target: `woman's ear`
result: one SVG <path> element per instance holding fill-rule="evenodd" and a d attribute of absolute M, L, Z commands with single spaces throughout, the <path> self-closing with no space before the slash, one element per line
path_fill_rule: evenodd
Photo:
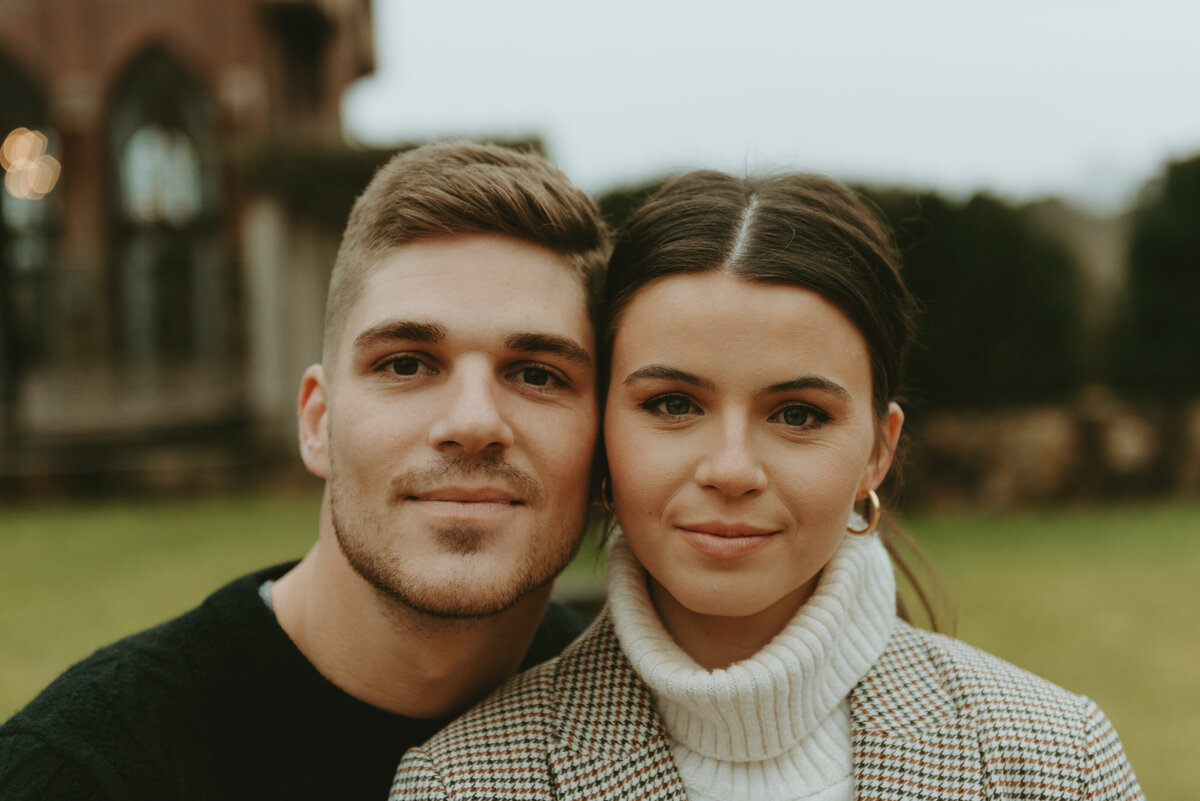
<path fill-rule="evenodd" d="M 299 446 L 302 459 L 307 469 L 314 475 L 326 480 L 329 476 L 328 437 L 328 391 L 322 365 L 316 364 L 310 366 L 303 375 L 298 400 L 299 438 Z"/>
<path fill-rule="evenodd" d="M 904 421 L 904 412 L 897 403 L 890 401 L 886 415 L 877 427 L 877 432 L 874 450 L 864 477 L 864 484 L 860 489 L 861 496 L 865 498 L 868 490 L 876 489 L 883 483 L 895 455 Z"/>

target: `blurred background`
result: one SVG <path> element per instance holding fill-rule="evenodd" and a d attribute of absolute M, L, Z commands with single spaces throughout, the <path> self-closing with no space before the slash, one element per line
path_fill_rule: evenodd
<path fill-rule="evenodd" d="M 263 564 L 300 556 L 314 538 L 319 485 L 304 475 L 295 452 L 295 394 L 303 367 L 319 359 L 325 287 L 348 209 L 377 166 L 397 149 L 452 135 L 541 149 L 599 201 L 613 225 L 666 177 L 700 166 L 742 173 L 798 169 L 830 173 L 867 193 L 895 226 L 909 282 L 924 308 L 909 375 L 906 467 L 892 503 L 931 555 L 957 608 L 959 636 L 1099 701 L 1115 721 L 1150 797 L 1182 798 L 1200 779 L 1191 751 L 1200 736 L 1200 242 L 1199 6 L 1186 0 L 972 3 L 658 2 L 563 3 L 545 0 L 0 0 L 0 718 L 6 718 L 67 665 L 101 644 L 195 604 L 221 582 Z M 594 598 L 600 558 L 587 552 L 559 585 L 562 598 Z"/>

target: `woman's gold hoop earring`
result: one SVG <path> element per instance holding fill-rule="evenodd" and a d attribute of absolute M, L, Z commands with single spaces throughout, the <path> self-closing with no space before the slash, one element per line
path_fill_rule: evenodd
<path fill-rule="evenodd" d="M 607 476 L 602 479 L 600 487 L 601 503 L 605 510 L 611 514 L 615 514 L 615 504 L 612 495 L 608 477 Z"/>
<path fill-rule="evenodd" d="M 869 490 L 867 498 L 871 508 L 870 519 L 866 527 L 862 529 L 857 529 L 847 526 L 847 531 L 855 535 L 865 535 L 875 530 L 881 517 L 882 511 L 881 504 L 877 494 L 874 490 Z"/>

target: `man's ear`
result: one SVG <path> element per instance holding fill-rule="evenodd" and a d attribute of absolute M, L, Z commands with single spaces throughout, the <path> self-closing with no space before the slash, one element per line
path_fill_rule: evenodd
<path fill-rule="evenodd" d="M 328 433 L 328 391 L 326 379 L 321 364 L 310 365 L 303 375 L 298 400 L 299 436 L 299 446 L 302 459 L 309 472 L 326 480 L 329 476 Z"/>
<path fill-rule="evenodd" d="M 878 488 L 883 482 L 888 472 L 897 449 L 905 417 L 902 409 L 896 402 L 890 402 L 888 408 L 887 414 L 878 426 L 875 447 L 864 478 L 864 484 L 860 490 L 861 496 L 865 498 L 868 490 Z"/>

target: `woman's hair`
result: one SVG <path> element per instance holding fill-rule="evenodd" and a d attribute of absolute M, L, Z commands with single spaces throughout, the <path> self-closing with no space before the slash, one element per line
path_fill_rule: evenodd
<path fill-rule="evenodd" d="M 889 228 L 858 194 L 839 182 L 823 176 L 794 173 L 758 178 L 738 178 L 715 171 L 696 171 L 668 183 L 631 215 L 618 234 L 606 276 L 601 381 L 607 382 L 615 334 L 624 313 L 638 292 L 650 283 L 672 275 L 720 272 L 745 280 L 797 287 L 816 292 L 847 315 L 866 342 L 871 368 L 873 409 L 881 425 L 890 403 L 900 397 L 905 353 L 913 335 L 916 304 L 900 275 L 900 258 Z M 941 618 L 915 567 L 937 584 L 928 563 L 907 534 L 890 519 L 880 533 L 896 565 L 906 577 L 935 630 Z M 898 612 L 909 620 L 902 597 L 898 595 Z"/>

